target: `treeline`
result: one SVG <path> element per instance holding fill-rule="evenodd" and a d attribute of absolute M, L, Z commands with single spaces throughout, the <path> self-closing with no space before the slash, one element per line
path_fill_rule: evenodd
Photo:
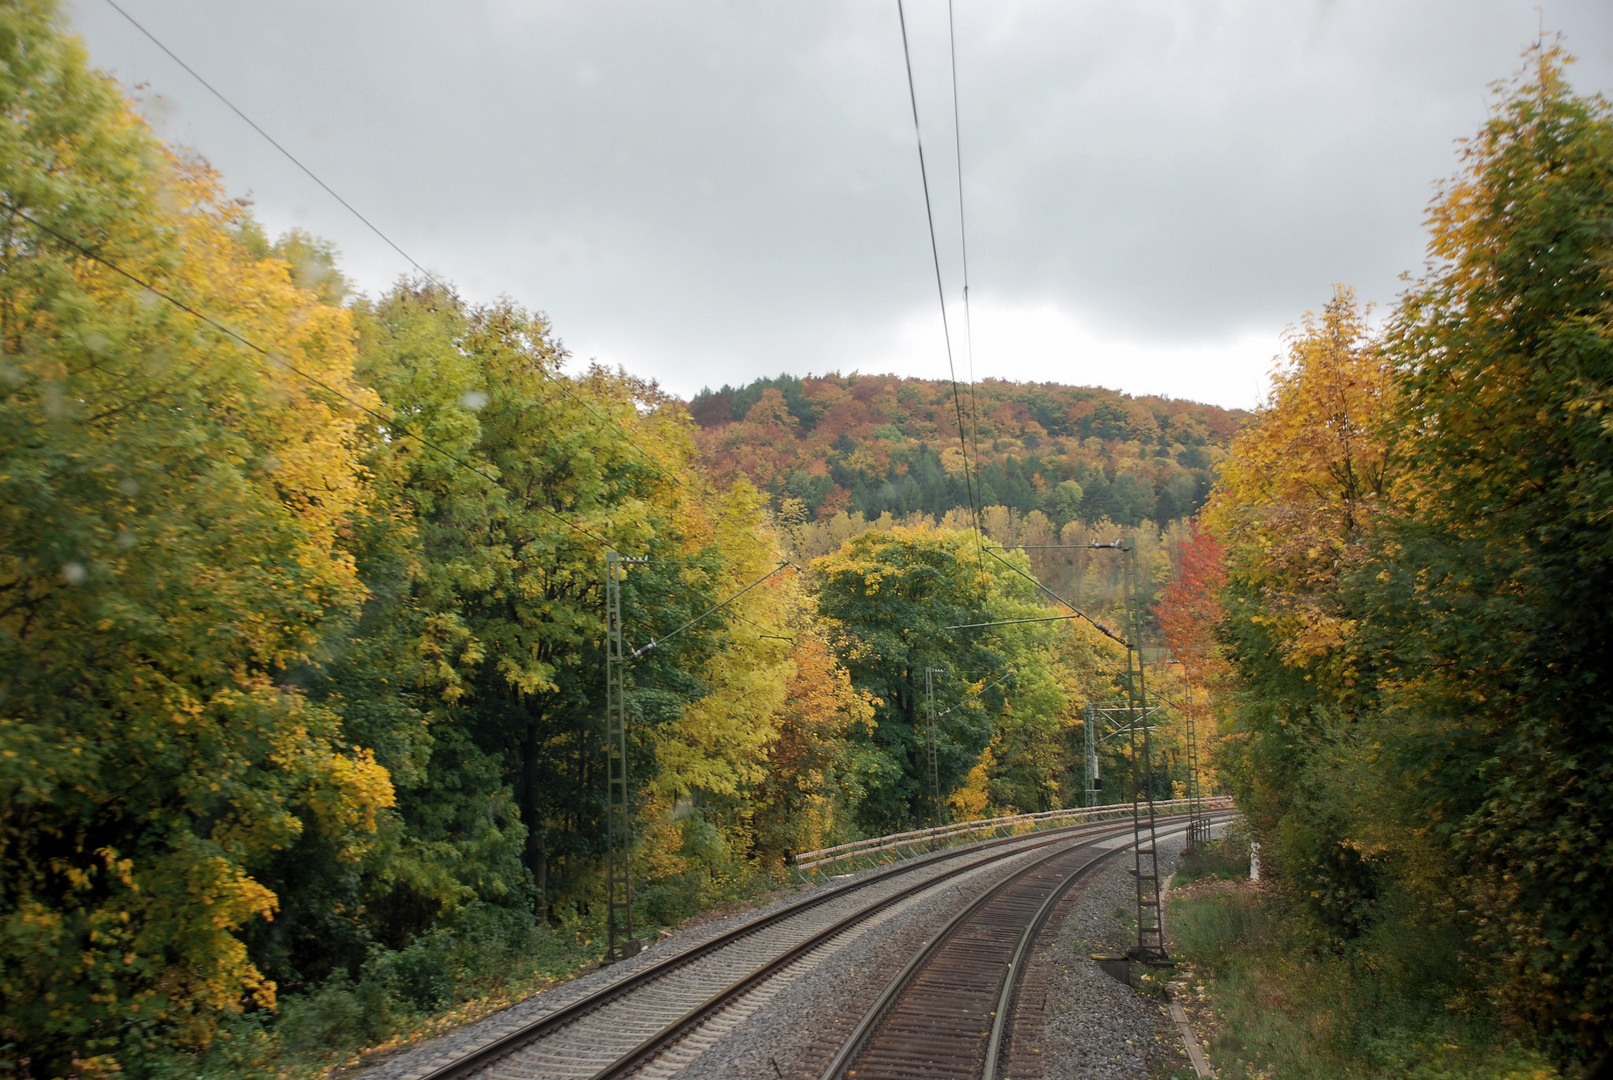
<path fill-rule="evenodd" d="M 1178 652 L 1219 673 L 1230 718 L 1219 760 L 1262 842 L 1261 855 L 1329 963 L 1348 965 L 1412 1003 L 1381 1022 L 1404 1027 L 1421 1008 L 1436 1026 L 1466 1016 L 1469 1027 L 1543 1047 L 1562 1062 L 1606 1051 L 1613 1022 L 1613 670 L 1613 626 L 1601 597 L 1609 591 L 1613 377 L 1613 111 L 1604 99 L 1574 96 L 1564 78 L 1560 53 L 1543 48 L 1463 153 L 1461 170 L 1432 205 L 1428 268 L 1376 332 L 1346 288 L 1298 331 L 1268 405 L 1235 444 L 1165 619 Z M 1342 1015 L 1331 1038 L 1365 1040 Z"/>
<path fill-rule="evenodd" d="M 699 443 L 720 476 L 744 475 L 772 497 L 776 510 L 799 504 L 812 519 L 854 512 L 868 519 L 922 513 L 938 519 L 957 507 L 1002 505 L 1022 515 L 1040 510 L 1056 523 L 1112 521 L 1130 527 L 1191 517 L 1206 500 L 1217 464 L 1244 414 L 1189 402 L 1127 396 L 1103 389 L 986 380 L 965 391 L 962 401 L 969 452 L 968 479 L 950 382 L 855 375 L 761 379 L 740 388 L 701 391 L 688 406 L 700 427 Z"/>
<path fill-rule="evenodd" d="M 1078 803 L 1082 702 L 1114 696 L 1113 658 L 1100 637 L 1062 624 L 956 627 L 1046 613 L 1030 583 L 947 519 L 850 531 L 825 551 L 803 550 L 799 507 L 779 519 L 749 479 L 704 468 L 698 426 L 655 386 L 600 368 L 569 376 L 547 321 L 512 304 L 470 305 L 437 281 L 404 281 L 379 298 L 352 295 L 328 246 L 298 233 L 270 240 L 204 165 L 168 151 L 41 3 L 0 10 L 0 856 L 0 1066 L 18 1077 L 276 1075 L 327 1066 L 457 1003 L 493 1000 L 565 943 L 564 973 L 601 952 L 605 551 L 649 559 L 626 573 L 621 602 L 629 646 L 659 643 L 632 662 L 628 688 L 637 918 L 652 927 L 779 882 L 791 852 L 943 818 Z M 1022 544 L 1052 521 L 1000 508 L 999 540 Z M 940 799 L 932 799 L 921 731 L 932 711 L 939 725 Z M 666 635 L 770 573 L 717 615 Z M 1179 753 L 1158 779 L 1162 795 L 1182 783 Z M 1124 750 L 1108 743 L 1105 769 L 1124 775 Z M 1155 532 L 1150 581 L 1169 572 Z"/>

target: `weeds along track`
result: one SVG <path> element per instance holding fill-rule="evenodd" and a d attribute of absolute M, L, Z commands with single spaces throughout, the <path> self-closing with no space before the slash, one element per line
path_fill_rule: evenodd
<path fill-rule="evenodd" d="M 459 1053 L 451 1060 L 424 1061 L 407 1075 L 408 1080 L 530 1080 L 553 1077 L 609 1078 L 644 1071 L 645 1076 L 672 1072 L 718 1040 L 768 996 L 768 981 L 812 963 L 817 952 L 897 917 L 908 903 L 1007 861 L 1033 857 L 1033 867 L 1048 860 L 1035 854 L 1051 848 L 1054 856 L 1131 836 L 1131 821 L 1119 821 L 988 841 L 912 859 L 836 887 L 826 888 L 652 964 L 642 966 L 606 986 Z"/>
<path fill-rule="evenodd" d="M 823 1080 L 839 1080 L 844 1077 L 997 1079 L 1008 1056 L 1007 1034 L 1012 1031 L 1018 990 L 1033 949 L 1056 907 L 1078 882 L 1133 845 L 1128 828 L 1118 837 L 1091 837 L 1054 848 L 989 888 L 937 932 L 888 983 L 873 1004 L 844 1027 L 825 1031 L 806 1065 Z M 1185 825 L 1159 830 L 1159 838 L 1185 833 Z"/>

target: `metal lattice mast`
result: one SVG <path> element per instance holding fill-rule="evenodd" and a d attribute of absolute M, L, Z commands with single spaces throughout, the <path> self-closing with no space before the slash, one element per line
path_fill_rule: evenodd
<path fill-rule="evenodd" d="M 624 566 L 649 564 L 650 558 L 626 558 L 613 551 L 607 551 L 606 594 L 607 650 L 606 679 L 607 833 L 608 857 L 608 912 L 607 963 L 622 957 L 621 943 L 636 951 L 644 945 L 633 938 L 630 851 L 631 842 L 628 740 L 625 701 L 625 661 L 640 657 L 727 607 L 791 565 L 782 559 L 775 568 L 673 630 L 630 652 L 624 646 L 620 594 L 620 584 Z"/>
<path fill-rule="evenodd" d="M 929 722 L 926 738 L 929 779 L 929 790 L 932 826 L 941 824 L 941 815 L 938 755 L 939 732 L 938 727 L 938 720 L 935 712 L 933 690 L 933 675 L 938 669 L 926 668 Z"/>
<path fill-rule="evenodd" d="M 608 877 L 608 913 L 607 962 L 622 959 L 619 942 L 633 939 L 630 849 L 627 732 L 624 692 L 625 668 L 620 597 L 620 582 L 623 559 L 613 550 L 607 553 L 606 594 L 607 646 L 606 713 Z"/>
<path fill-rule="evenodd" d="M 1085 806 L 1092 807 L 1098 805 L 1099 798 L 1098 794 L 1101 783 L 1098 773 L 1096 722 L 1096 712 L 1092 703 L 1085 705 L 1084 736 Z"/>
<path fill-rule="evenodd" d="M 1128 616 L 1127 685 L 1132 722 L 1129 726 L 1134 769 L 1133 821 L 1134 825 L 1134 860 L 1137 906 L 1137 943 L 1131 954 L 1135 959 L 1161 962 L 1169 959 L 1165 950 L 1157 853 L 1157 833 L 1153 791 L 1154 777 L 1142 648 L 1142 618 L 1135 539 L 1121 540 L 1123 593 Z"/>
<path fill-rule="evenodd" d="M 1203 798 L 1199 767 L 1198 743 L 1192 693 L 1191 674 L 1184 664 L 1186 707 L 1186 732 L 1188 744 L 1189 769 L 1187 789 L 1190 815 L 1189 844 L 1197 844 L 1208 840 L 1208 824 L 1203 811 Z"/>

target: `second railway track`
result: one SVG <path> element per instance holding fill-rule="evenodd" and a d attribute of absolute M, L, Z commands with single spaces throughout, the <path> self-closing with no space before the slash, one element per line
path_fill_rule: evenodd
<path fill-rule="evenodd" d="M 818 1044 L 827 1064 L 811 1070 L 823 1080 L 843 1078 L 997 1080 L 1007 1054 L 1016 994 L 1035 943 L 1060 900 L 1082 879 L 1131 846 L 1091 840 L 1062 847 L 1043 855 L 984 892 L 925 942 L 848 1032 L 831 1032 Z M 1161 829 L 1160 837 L 1185 832 L 1184 827 Z"/>
<path fill-rule="evenodd" d="M 1001 883 L 981 881 L 990 898 L 1028 873 L 1053 873 L 1078 851 L 1091 860 L 1094 845 L 1107 845 L 1110 853 L 1129 847 L 1130 821 L 1099 824 L 988 842 L 913 859 L 857 881 L 820 892 L 622 976 L 602 988 L 467 1047 L 442 1055 L 421 1055 L 415 1068 L 387 1071 L 401 1080 L 532 1080 L 549 1077 L 619 1078 L 643 1069 L 648 1074 L 672 1072 L 738 1021 L 731 1013 L 747 1013 L 779 983 L 811 964 L 817 955 L 895 916 L 912 902 L 1011 863 L 1014 871 Z"/>

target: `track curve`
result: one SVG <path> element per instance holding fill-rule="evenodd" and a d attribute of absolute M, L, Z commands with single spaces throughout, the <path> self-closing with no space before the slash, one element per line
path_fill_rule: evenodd
<path fill-rule="evenodd" d="M 1011 1028 L 1017 993 L 1029 954 L 1057 904 L 1079 881 L 1134 844 L 1107 845 L 1097 840 L 1074 844 L 1044 856 L 1005 879 L 961 911 L 914 955 L 889 983 L 818 1074 L 824 1080 L 921 1077 L 996 1080 L 1005 1049 L 1005 1035 Z M 1162 836 L 1185 833 L 1184 827 L 1160 831 Z"/>
<path fill-rule="evenodd" d="M 539 1077 L 623 1077 L 671 1050 L 694 1031 L 711 1026 L 712 1019 L 780 973 L 807 962 L 816 951 L 888 913 L 893 917 L 904 903 L 948 886 L 960 876 L 1049 848 L 1061 850 L 1131 835 L 1130 821 L 1117 821 L 989 841 L 919 857 L 842 886 L 822 891 L 629 974 L 596 991 L 453 1057 L 404 1074 L 411 1080 L 532 1080 Z"/>

